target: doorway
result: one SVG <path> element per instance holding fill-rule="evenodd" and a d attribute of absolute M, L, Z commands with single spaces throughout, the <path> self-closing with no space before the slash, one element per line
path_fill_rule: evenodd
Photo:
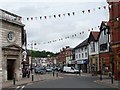
<path fill-rule="evenodd" d="M 14 78 L 14 74 L 15 64 L 15 60 L 13 59 L 7 59 L 7 80 L 12 80 Z"/>

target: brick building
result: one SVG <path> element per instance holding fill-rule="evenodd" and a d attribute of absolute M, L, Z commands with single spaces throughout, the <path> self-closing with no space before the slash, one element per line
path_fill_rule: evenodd
<path fill-rule="evenodd" d="M 110 30 L 111 42 L 110 46 L 111 44 L 111 48 L 112 52 L 111 55 L 113 62 L 112 60 L 113 65 L 114 73 L 113 71 L 115 78 L 115 79 L 120 80 L 120 1 L 116 2 L 109 2 L 109 0 L 107 0 L 107 1 L 109 5 L 109 22 Z"/>
<path fill-rule="evenodd" d="M 61 65 L 62 67 L 62 65 L 71 64 L 69 62 L 72 58 L 72 50 L 69 46 L 65 46 L 67 47 L 60 49 L 60 51 L 56 58 L 57 62 L 57 64 Z"/>

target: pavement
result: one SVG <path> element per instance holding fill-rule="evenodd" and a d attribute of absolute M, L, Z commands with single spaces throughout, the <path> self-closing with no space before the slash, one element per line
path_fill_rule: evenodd
<path fill-rule="evenodd" d="M 107 75 L 102 75 L 102 80 L 100 80 L 100 75 L 96 75 L 92 76 L 92 74 L 88 73 L 82 73 L 81 76 L 88 77 L 99 77 L 99 79 L 94 81 L 95 82 L 99 84 L 108 86 L 112 88 L 118 88 L 120 90 L 120 81 L 113 79 L 113 84 L 111 78 Z"/>
<path fill-rule="evenodd" d="M 22 80 L 16 81 L 15 80 L 15 85 L 13 81 L 14 80 L 10 80 L 2 83 L 2 88 L 9 88 L 14 87 L 20 85 L 25 85 L 29 83 L 32 83 L 41 81 L 50 79 L 54 79 L 63 78 L 59 76 L 57 77 L 55 74 L 54 78 L 52 73 L 47 73 L 45 74 L 34 74 L 29 76 L 31 77 L 27 78 L 27 77 L 20 79 Z M 34 76 L 34 80 L 33 77 L 32 76 Z"/>

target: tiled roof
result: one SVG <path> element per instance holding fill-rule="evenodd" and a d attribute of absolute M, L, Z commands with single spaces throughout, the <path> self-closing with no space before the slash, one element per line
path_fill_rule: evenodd
<path fill-rule="evenodd" d="M 88 43 L 88 38 L 85 40 L 74 48 L 75 49 L 80 48 L 87 45 Z"/>
<path fill-rule="evenodd" d="M 95 40 L 99 39 L 98 38 L 99 32 L 97 31 L 92 31 L 92 34 Z"/>

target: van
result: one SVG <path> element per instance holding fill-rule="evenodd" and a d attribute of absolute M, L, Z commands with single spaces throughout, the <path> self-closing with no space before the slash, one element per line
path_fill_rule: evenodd
<path fill-rule="evenodd" d="M 78 70 L 73 67 L 64 66 L 63 68 L 63 72 L 70 73 L 79 73 L 79 70 Z"/>

